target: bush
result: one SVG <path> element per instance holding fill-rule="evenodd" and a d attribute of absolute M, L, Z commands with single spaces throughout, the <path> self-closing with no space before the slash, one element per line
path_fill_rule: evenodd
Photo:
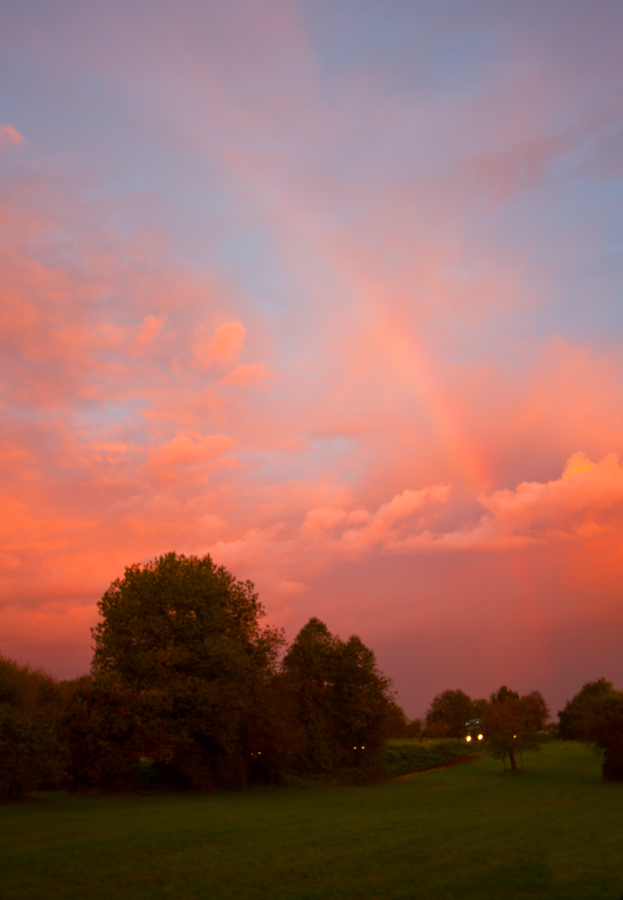
<path fill-rule="evenodd" d="M 408 746 L 395 746 L 387 747 L 382 751 L 380 759 L 384 769 L 389 777 L 395 777 L 442 766 L 467 756 L 469 752 L 465 742 L 450 741 L 432 745 L 419 744 Z"/>

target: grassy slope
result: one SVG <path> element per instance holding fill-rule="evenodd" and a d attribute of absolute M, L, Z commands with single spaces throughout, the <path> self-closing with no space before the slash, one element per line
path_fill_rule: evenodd
<path fill-rule="evenodd" d="M 372 787 L 298 790 L 284 789 L 204 796 L 167 796 L 78 798 L 53 794 L 21 805 L 0 806 L 0 879 L 2 899 L 51 898 L 177 898 L 352 898 L 495 898 L 541 896 L 560 898 L 620 898 L 623 892 L 623 785 L 601 783 L 598 760 L 581 745 L 547 744 L 540 755 L 528 755 L 525 773 L 503 777 L 500 764 L 485 758 L 476 762 Z"/>

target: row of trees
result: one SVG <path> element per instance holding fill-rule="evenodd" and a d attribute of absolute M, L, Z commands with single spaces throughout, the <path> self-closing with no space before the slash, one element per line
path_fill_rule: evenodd
<path fill-rule="evenodd" d="M 424 733 L 437 737 L 451 737 L 460 738 L 465 735 L 465 722 L 474 719 L 480 719 L 487 752 L 496 758 L 502 759 L 505 767 L 508 757 L 512 771 L 517 770 L 517 754 L 521 758 L 524 751 L 538 749 L 538 733 L 544 729 L 549 717 L 549 710 L 540 692 L 535 691 L 523 696 L 503 686 L 496 692 L 492 693 L 489 699 L 471 699 L 463 690 L 448 690 L 434 697 L 426 715 L 426 725 Z"/>
<path fill-rule="evenodd" d="M 101 622 L 93 631 L 95 650 L 90 675 L 60 685 L 50 677 L 7 660 L 0 660 L 0 749 L 3 758 L 0 792 L 18 794 L 33 788 L 62 784 L 70 788 L 123 789 L 135 785 L 138 773 L 148 772 L 167 784 L 201 789 L 279 780 L 283 772 L 320 773 L 346 767 L 371 765 L 385 738 L 394 703 L 390 681 L 379 671 L 374 654 L 356 635 L 343 642 L 316 618 L 311 619 L 288 648 L 279 629 L 261 625 L 264 612 L 251 582 L 241 582 L 208 556 L 188 558 L 171 553 L 145 565 L 133 565 L 109 587 L 99 604 Z"/>
<path fill-rule="evenodd" d="M 437 737 L 462 737 L 465 732 L 465 723 L 471 719 L 480 718 L 487 752 L 506 763 L 508 757 L 512 771 L 517 769 L 517 756 L 528 750 L 539 750 L 538 735 L 548 726 L 549 710 L 540 692 L 534 691 L 523 696 L 503 686 L 496 692 L 492 693 L 489 699 L 472 699 L 462 690 L 448 690 L 434 697 L 422 724 L 422 734 Z M 558 714 L 559 720 L 558 736 L 562 739 L 583 741 L 591 744 L 603 754 L 602 770 L 604 779 L 610 781 L 623 781 L 623 692 L 615 690 L 612 683 L 603 678 L 586 683 Z M 413 731 L 415 723 L 409 723 Z"/>
<path fill-rule="evenodd" d="M 264 612 L 250 581 L 242 582 L 207 557 L 188 557 L 168 554 L 146 565 L 129 566 L 98 603 L 102 621 L 92 631 L 95 647 L 90 675 L 60 683 L 41 672 L 0 657 L 0 794 L 17 795 L 36 788 L 62 786 L 72 789 L 128 789 L 146 776 L 174 786 L 200 789 L 279 781 L 285 772 L 326 773 L 342 768 L 376 766 L 378 752 L 387 736 L 465 737 L 465 721 L 481 718 L 487 751 L 515 768 L 524 751 L 538 749 L 537 734 L 544 728 L 550 713 L 539 691 L 522 696 L 504 686 L 487 699 L 473 700 L 461 690 L 448 690 L 434 697 L 424 722 L 407 720 L 394 698 L 390 680 L 379 671 L 373 652 L 354 635 L 344 642 L 315 617 L 309 621 L 288 648 L 282 631 L 262 624 Z M 559 715 L 562 736 L 594 742 L 605 751 L 604 777 L 623 781 L 623 695 L 603 680 L 585 686 Z"/>

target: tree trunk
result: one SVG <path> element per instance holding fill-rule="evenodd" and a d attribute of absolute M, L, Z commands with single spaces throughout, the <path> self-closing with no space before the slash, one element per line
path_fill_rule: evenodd
<path fill-rule="evenodd" d="M 517 766 L 514 754 L 514 753 L 513 749 L 509 750 L 509 756 L 511 764 L 511 767 L 512 771 L 517 771 Z"/>

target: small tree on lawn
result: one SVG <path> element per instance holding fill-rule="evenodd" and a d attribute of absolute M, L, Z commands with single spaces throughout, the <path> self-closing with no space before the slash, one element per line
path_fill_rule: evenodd
<path fill-rule="evenodd" d="M 538 751 L 539 746 L 537 737 L 540 725 L 544 723 L 549 715 L 546 704 L 539 692 L 534 692 L 523 697 L 504 686 L 491 695 L 490 702 L 483 716 L 483 728 L 486 741 L 485 748 L 490 755 L 503 761 L 504 768 L 506 772 L 506 758 L 508 757 L 512 771 L 517 771 L 517 753 L 523 763 L 523 751 Z"/>

